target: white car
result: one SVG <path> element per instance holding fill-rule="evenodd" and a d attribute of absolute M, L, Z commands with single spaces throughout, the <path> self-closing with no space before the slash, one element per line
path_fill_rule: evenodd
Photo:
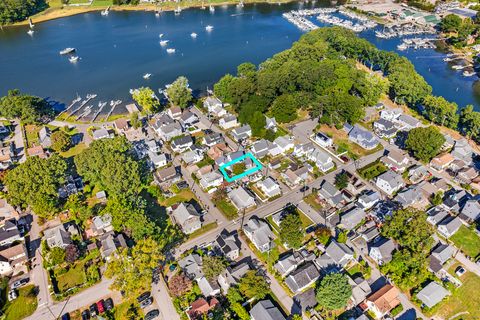
<path fill-rule="evenodd" d="M 17 292 L 13 289 L 9 291 L 8 294 L 8 301 L 10 301 L 15 300 L 18 296 Z"/>
<path fill-rule="evenodd" d="M 460 266 L 458 267 L 457 267 L 455 271 L 456 275 L 460 277 L 461 276 L 467 271 L 461 266 Z"/>

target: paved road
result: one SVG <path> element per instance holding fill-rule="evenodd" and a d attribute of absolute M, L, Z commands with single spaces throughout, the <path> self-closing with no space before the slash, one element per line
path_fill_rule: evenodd
<path fill-rule="evenodd" d="M 158 306 L 158 310 L 160 311 L 160 318 L 163 320 L 181 320 L 173 305 L 172 300 L 168 292 L 167 287 L 162 277 L 158 283 L 159 284 L 152 284 L 152 288 L 151 292 Z"/>

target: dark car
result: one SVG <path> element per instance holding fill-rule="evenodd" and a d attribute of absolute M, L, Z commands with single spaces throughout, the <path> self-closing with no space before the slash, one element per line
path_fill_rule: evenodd
<path fill-rule="evenodd" d="M 103 299 L 101 300 L 96 303 L 98 312 L 100 314 L 105 312 L 104 304 L 104 300 Z"/>
<path fill-rule="evenodd" d="M 301 192 L 305 192 L 309 190 L 309 187 L 308 186 L 304 186 L 300 188 L 300 190 Z"/>
<path fill-rule="evenodd" d="M 90 318 L 90 314 L 88 310 L 84 310 L 81 314 L 82 318 L 82 320 L 89 320 Z"/>
<path fill-rule="evenodd" d="M 91 317 L 95 317 L 97 314 L 97 308 L 96 304 L 92 304 L 89 308 L 90 314 Z"/>
<path fill-rule="evenodd" d="M 147 291 L 147 292 L 142 293 L 138 298 L 137 296 L 137 301 L 140 303 L 145 300 L 149 297 L 150 297 L 151 293 Z"/>
<path fill-rule="evenodd" d="M 70 320 L 70 316 L 69 313 L 65 313 L 64 315 L 63 313 L 61 320 Z"/>
<path fill-rule="evenodd" d="M 109 310 L 113 309 L 114 305 L 112 298 L 109 298 L 105 300 L 104 303 L 105 310 L 109 311 Z"/>
<path fill-rule="evenodd" d="M 159 310 L 155 309 L 150 311 L 145 315 L 144 320 L 151 320 L 157 318 L 159 314 Z"/>
<path fill-rule="evenodd" d="M 145 308 L 153 303 L 153 297 L 150 297 L 146 299 L 141 302 L 140 305 L 141 308 Z"/>
<path fill-rule="evenodd" d="M 12 289 L 16 289 L 21 287 L 28 283 L 29 282 L 29 278 L 25 278 L 18 280 L 13 283 L 11 287 Z"/>

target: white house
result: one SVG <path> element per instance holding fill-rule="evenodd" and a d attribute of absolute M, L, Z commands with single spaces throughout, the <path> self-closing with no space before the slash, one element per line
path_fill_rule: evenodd
<path fill-rule="evenodd" d="M 266 222 L 253 217 L 243 226 L 244 233 L 257 248 L 261 252 L 266 252 L 270 250 L 275 245 L 273 242 L 275 236 Z"/>
<path fill-rule="evenodd" d="M 255 200 L 243 187 L 239 187 L 235 189 L 234 189 L 228 193 L 228 196 L 231 201 L 238 210 L 241 210 L 246 209 L 252 207 L 256 205 Z"/>
<path fill-rule="evenodd" d="M 212 187 L 216 187 L 220 186 L 223 182 L 223 176 L 217 172 L 213 171 L 208 173 L 204 174 L 200 180 L 200 184 L 203 189 L 207 189 Z"/>
<path fill-rule="evenodd" d="M 200 218 L 200 214 L 191 203 L 180 203 L 172 212 L 172 217 L 175 223 L 177 223 L 185 234 L 190 234 L 197 230 L 201 228 L 202 224 Z"/>
<path fill-rule="evenodd" d="M 227 130 L 235 127 L 238 126 L 237 116 L 230 114 L 226 114 L 225 116 L 219 119 L 219 125 L 222 129 Z"/>
<path fill-rule="evenodd" d="M 265 179 L 258 182 L 257 183 L 257 187 L 269 198 L 271 198 L 277 196 L 281 194 L 281 190 L 279 184 L 274 181 L 271 177 L 269 177 Z"/>
<path fill-rule="evenodd" d="M 369 256 L 379 265 L 390 262 L 392 260 L 392 256 L 393 252 L 396 248 L 396 246 L 392 239 L 383 239 L 371 245 L 369 252 Z"/>
<path fill-rule="evenodd" d="M 314 136 L 314 141 L 319 145 L 325 148 L 331 147 L 333 144 L 333 140 L 325 134 L 321 132 L 317 132 Z"/>
<path fill-rule="evenodd" d="M 294 142 L 293 138 L 289 137 L 281 136 L 276 138 L 273 142 L 274 148 L 270 150 L 270 154 L 273 156 L 280 154 L 284 154 L 288 151 L 294 149 Z"/>
<path fill-rule="evenodd" d="M 223 104 L 218 98 L 211 96 L 210 96 L 205 99 L 204 103 L 204 107 L 207 109 L 210 114 L 212 114 L 217 117 L 220 117 L 226 114 L 228 112 L 223 108 Z"/>
<path fill-rule="evenodd" d="M 168 161 L 166 154 L 159 154 L 152 152 L 148 152 L 148 155 L 151 162 L 155 168 L 158 168 L 163 167 L 167 165 Z"/>
<path fill-rule="evenodd" d="M 399 174 L 393 171 L 390 170 L 377 177 L 376 182 L 377 187 L 383 191 L 387 194 L 391 196 L 394 193 L 398 191 L 404 186 L 404 182 L 402 176 Z"/>
<path fill-rule="evenodd" d="M 461 219 L 458 217 L 447 217 L 437 225 L 438 232 L 442 235 L 447 238 L 449 238 L 457 232 L 462 225 Z"/>
<path fill-rule="evenodd" d="M 329 154 L 324 151 L 319 149 L 320 148 L 314 148 L 314 150 L 306 155 L 307 159 L 314 162 L 318 169 L 323 172 L 326 172 L 332 169 L 335 165 L 332 158 Z"/>

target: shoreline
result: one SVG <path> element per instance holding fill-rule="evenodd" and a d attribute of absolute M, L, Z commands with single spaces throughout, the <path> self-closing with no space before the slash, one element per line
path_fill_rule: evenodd
<path fill-rule="evenodd" d="M 66 6 L 49 8 L 44 11 L 30 17 L 30 18 L 34 24 L 76 15 L 93 12 L 98 12 L 110 7 L 110 11 L 133 11 L 154 12 L 159 10 L 163 12 L 167 12 L 174 11 L 178 5 L 175 3 L 163 3 L 160 5 L 147 4 L 131 5 L 96 6 Z M 183 3 L 183 6 L 180 6 L 181 10 L 188 9 L 203 8 L 207 9 L 210 5 L 214 7 L 229 5 L 235 5 L 240 2 L 236 0 L 227 0 L 227 1 L 205 4 L 197 2 L 191 2 Z M 297 2 L 296 0 L 277 0 L 273 1 L 267 0 L 244 0 L 244 4 L 264 4 L 282 4 L 286 3 Z M 1 27 L 8 28 L 29 25 L 29 21 L 28 19 Z"/>

